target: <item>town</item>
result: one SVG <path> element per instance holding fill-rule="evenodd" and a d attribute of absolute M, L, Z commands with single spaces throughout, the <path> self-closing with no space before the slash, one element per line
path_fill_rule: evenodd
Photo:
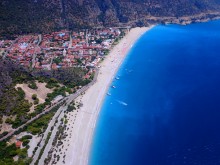
<path fill-rule="evenodd" d="M 68 73 L 68 70 L 75 69 L 79 72 L 81 77 L 77 83 L 72 83 L 76 80 L 68 81 L 59 81 L 54 78 L 47 78 L 37 77 L 23 81 L 14 81 L 7 93 L 4 93 L 4 98 L 1 98 L 1 105 L 0 110 L 7 109 L 8 101 L 15 107 L 13 111 L 9 111 L 0 115 L 0 146 L 3 146 L 2 152 L 0 152 L 0 157 L 5 157 L 4 153 L 11 152 L 0 164 L 4 162 L 11 164 L 25 162 L 29 165 L 32 161 L 37 163 L 41 158 L 41 154 L 48 142 L 42 140 L 48 138 L 54 127 L 58 121 L 66 121 L 63 123 L 58 123 L 54 130 L 56 132 L 60 125 L 64 124 L 66 130 L 67 128 L 67 114 L 77 116 L 79 108 L 82 104 L 73 100 L 78 97 L 95 82 L 100 67 L 100 63 L 111 50 L 127 33 L 129 28 L 101 28 L 99 29 L 82 30 L 76 31 L 62 30 L 57 32 L 53 32 L 49 34 L 31 34 L 18 36 L 13 40 L 0 40 L 0 55 L 1 59 L 11 62 L 16 65 L 18 64 L 29 71 L 37 73 L 39 71 L 55 71 Z M 57 143 L 66 139 L 63 136 Z M 63 129 L 62 134 L 66 135 Z M 66 77 L 63 73 L 61 77 Z M 19 100 L 13 102 L 12 99 Z M 69 117 L 68 121 L 73 121 Z M 72 75 L 72 71 L 68 76 Z M 48 133 L 47 129 L 51 130 Z M 48 121 L 50 124 L 48 127 Z"/>
<path fill-rule="evenodd" d="M 127 30 L 126 28 L 122 29 L 116 28 L 106 28 L 102 29 L 97 29 L 76 31 L 72 31 L 64 30 L 57 32 L 53 32 L 49 34 L 27 35 L 19 36 L 14 40 L 0 40 L 0 53 L 4 58 L 8 58 L 14 61 L 18 62 L 23 66 L 27 68 L 39 70 L 56 70 L 60 68 L 79 67 L 92 68 L 97 67 L 99 62 L 103 59 L 104 56 L 108 54 L 113 44 L 119 42 L 117 41 L 126 34 Z"/>

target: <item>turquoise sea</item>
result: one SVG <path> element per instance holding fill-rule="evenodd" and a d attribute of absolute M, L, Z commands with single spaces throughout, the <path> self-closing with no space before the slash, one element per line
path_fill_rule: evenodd
<path fill-rule="evenodd" d="M 157 26 L 143 35 L 136 43 L 126 58 L 117 74 L 120 79 L 112 82 L 116 89 L 110 88 L 109 92 L 112 96 L 106 96 L 97 124 L 92 145 L 90 156 L 90 165 L 220 165 L 220 21 L 212 21 L 207 23 L 201 23 L 184 26 L 175 25 Z"/>

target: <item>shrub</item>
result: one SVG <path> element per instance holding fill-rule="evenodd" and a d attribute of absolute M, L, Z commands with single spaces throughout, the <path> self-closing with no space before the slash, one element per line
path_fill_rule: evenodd
<path fill-rule="evenodd" d="M 34 105 L 35 105 L 39 104 L 39 100 L 38 97 L 35 101 L 34 99 Z"/>
<path fill-rule="evenodd" d="M 6 131 L 4 132 L 1 134 L 0 133 L 0 138 L 1 138 L 7 135 L 9 133 Z"/>
<path fill-rule="evenodd" d="M 22 137 L 21 140 L 22 141 L 26 139 L 32 139 L 32 135 L 26 135 Z"/>
<path fill-rule="evenodd" d="M 24 142 L 22 144 L 23 146 L 27 146 L 30 141 L 31 140 L 25 139 L 21 142 Z"/>
<path fill-rule="evenodd" d="M 36 100 L 37 99 L 37 95 L 35 94 L 33 94 L 32 97 L 33 100 Z"/>
<path fill-rule="evenodd" d="M 4 123 L 3 122 L 3 120 L 1 116 L 0 117 L 0 124 Z"/>
<path fill-rule="evenodd" d="M 10 124 L 14 123 L 13 122 L 11 118 L 7 118 L 5 122 L 5 123 Z"/>
<path fill-rule="evenodd" d="M 38 89 L 37 85 L 36 85 L 35 81 L 31 81 L 28 85 L 29 88 L 34 89 Z"/>

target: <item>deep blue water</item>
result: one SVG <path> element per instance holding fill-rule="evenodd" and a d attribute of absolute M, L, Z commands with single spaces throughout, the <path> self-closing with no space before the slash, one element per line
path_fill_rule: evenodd
<path fill-rule="evenodd" d="M 107 96 L 101 111 L 94 137 L 90 158 L 90 165 L 220 165 L 220 21 L 214 21 L 206 23 L 194 24 L 186 26 L 171 25 L 165 26 L 157 26 L 142 36 L 134 46 L 116 75 L 120 77 L 120 80 L 114 80 L 112 84 L 116 86 L 116 89 L 108 89 L 112 96 Z"/>

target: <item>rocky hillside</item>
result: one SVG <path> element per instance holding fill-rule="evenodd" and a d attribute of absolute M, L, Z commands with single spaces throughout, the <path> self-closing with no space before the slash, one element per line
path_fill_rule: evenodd
<path fill-rule="evenodd" d="M 13 34 L 40 32 L 46 32 L 63 28 L 73 28 L 93 26 L 100 26 L 137 25 L 145 25 L 153 22 L 174 21 L 178 18 L 183 17 L 185 20 L 190 19 L 195 20 L 200 19 L 204 19 L 207 17 L 215 17 L 219 15 L 220 9 L 220 0 L 0 0 L 0 26 L 1 24 L 0 32 L 1 36 L 5 36 Z"/>

